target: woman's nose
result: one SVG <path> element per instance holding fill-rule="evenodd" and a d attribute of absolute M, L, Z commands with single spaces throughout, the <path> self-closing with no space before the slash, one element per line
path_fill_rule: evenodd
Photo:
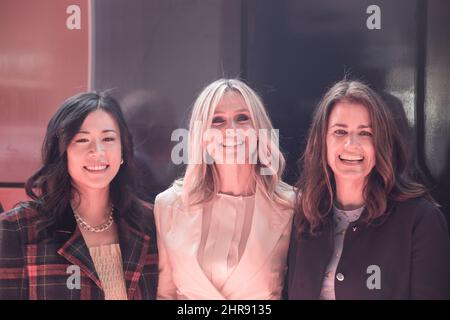
<path fill-rule="evenodd" d="M 347 139 L 345 144 L 348 146 L 353 146 L 359 144 L 359 141 L 357 136 L 353 134 L 348 134 Z"/>
<path fill-rule="evenodd" d="M 231 120 L 227 122 L 227 124 L 226 129 L 229 130 L 235 130 L 237 127 L 237 123 L 233 120 Z"/>
<path fill-rule="evenodd" d="M 236 123 L 232 120 L 228 120 L 226 124 L 224 134 L 224 138 L 234 138 L 236 135 L 236 127 L 237 129 Z"/>
<path fill-rule="evenodd" d="M 91 153 L 101 153 L 105 150 L 104 149 L 103 145 L 100 139 L 94 139 L 91 148 Z"/>

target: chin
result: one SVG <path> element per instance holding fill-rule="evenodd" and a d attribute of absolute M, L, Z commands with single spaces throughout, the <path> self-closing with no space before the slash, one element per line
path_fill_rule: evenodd
<path fill-rule="evenodd" d="M 112 181 L 112 180 L 107 179 L 109 180 L 99 181 L 95 181 L 97 182 L 90 181 L 82 184 L 85 186 L 91 189 L 103 189 L 109 187 L 109 186 Z"/>
<path fill-rule="evenodd" d="M 368 174 L 364 172 L 359 171 L 343 170 L 336 170 L 335 172 L 334 170 L 334 175 L 342 178 L 349 179 L 362 179 L 366 178 Z"/>

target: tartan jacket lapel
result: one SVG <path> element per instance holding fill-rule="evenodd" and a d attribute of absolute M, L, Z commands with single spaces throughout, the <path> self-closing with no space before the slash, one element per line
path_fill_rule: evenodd
<path fill-rule="evenodd" d="M 26 207 L 20 207 L 0 216 L 0 236 L 2 240 L 0 249 L 4 255 L 0 259 L 0 299 L 66 299 L 70 300 L 83 299 L 104 299 L 104 295 L 100 281 L 90 254 L 80 230 L 76 225 L 75 219 L 70 219 L 50 236 L 37 234 L 36 227 L 39 216 L 34 209 Z M 125 281 L 128 295 L 128 299 L 155 299 L 158 277 L 158 258 L 156 242 L 154 231 L 153 216 L 150 210 L 146 210 L 144 222 L 150 232 L 148 236 L 132 228 L 120 219 L 116 220 L 119 231 L 119 240 L 122 256 Z M 70 289 L 67 285 L 70 274 L 67 268 L 71 265 L 79 266 L 81 273 L 81 288 Z"/>
<path fill-rule="evenodd" d="M 117 223 L 118 227 L 120 248 L 122 257 L 122 261 L 127 291 L 127 296 L 129 300 L 133 299 L 146 261 L 146 257 L 150 244 L 150 237 L 128 225 L 124 219 L 118 219 Z M 97 273 L 92 259 L 81 232 L 77 226 L 73 234 L 68 231 L 61 230 L 57 232 L 60 239 L 69 238 L 57 252 L 72 264 L 79 266 L 82 271 L 100 288 L 102 288 L 101 282 Z"/>
<path fill-rule="evenodd" d="M 146 257 L 150 244 L 150 237 L 138 231 L 127 224 L 123 219 L 119 219 L 117 223 L 119 228 L 119 238 L 120 250 L 122 254 L 122 261 L 128 299 L 132 300 L 135 293 L 144 267 Z M 102 286 L 90 254 L 79 228 L 77 227 L 72 235 L 57 252 L 71 263 L 78 266 L 100 289 Z M 60 237 L 64 237 L 64 234 L 71 236 L 67 231 L 57 231 Z"/>
<path fill-rule="evenodd" d="M 72 235 L 63 245 L 57 252 L 67 260 L 74 265 L 79 266 L 82 271 L 100 288 L 102 288 L 102 286 L 97 273 L 92 259 L 81 232 L 77 226 L 74 233 Z M 68 231 L 62 231 L 57 231 L 61 237 Z"/>
<path fill-rule="evenodd" d="M 123 219 L 119 219 L 118 223 L 119 231 L 119 240 L 122 257 L 123 268 L 127 291 L 128 300 L 132 300 L 136 292 L 139 281 L 141 277 L 145 262 L 146 262 L 146 257 L 150 244 L 150 237 L 128 225 Z"/>

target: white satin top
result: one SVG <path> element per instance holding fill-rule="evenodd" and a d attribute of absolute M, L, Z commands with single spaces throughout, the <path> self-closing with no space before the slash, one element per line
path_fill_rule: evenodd
<path fill-rule="evenodd" d="M 233 300 L 250 299 L 254 300 L 281 299 L 283 284 L 287 267 L 287 255 L 292 225 L 293 207 L 282 207 L 266 197 L 258 187 L 254 196 L 241 198 L 222 195 L 217 195 L 216 199 L 208 204 L 192 208 L 184 206 L 181 200 L 181 189 L 173 186 L 156 197 L 154 210 L 158 241 L 159 262 L 158 299 L 192 299 L 196 300 L 213 299 L 217 300 L 228 299 Z M 294 191 L 287 186 L 280 190 L 286 200 L 293 204 L 295 196 Z"/>
<path fill-rule="evenodd" d="M 245 248 L 251 227 L 255 196 L 235 196 L 223 194 L 217 194 L 211 203 L 205 206 L 203 211 L 202 232 L 201 239 L 197 256 L 199 263 L 205 274 L 215 287 L 220 291 L 235 269 L 241 258 Z"/>

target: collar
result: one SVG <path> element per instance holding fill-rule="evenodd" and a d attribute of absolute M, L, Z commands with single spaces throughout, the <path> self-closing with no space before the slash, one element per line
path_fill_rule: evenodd
<path fill-rule="evenodd" d="M 122 258 L 122 262 L 127 291 L 128 299 L 132 299 L 136 290 L 141 273 L 145 263 L 146 255 L 149 249 L 150 243 L 150 237 L 147 235 L 133 228 L 123 219 L 118 219 L 116 222 L 118 226 L 119 242 Z M 56 231 L 56 237 L 61 240 L 65 240 L 57 252 L 72 264 L 79 266 L 82 271 L 101 289 L 102 285 L 100 281 L 90 254 L 80 230 L 77 225 L 74 231 L 62 230 Z"/>

